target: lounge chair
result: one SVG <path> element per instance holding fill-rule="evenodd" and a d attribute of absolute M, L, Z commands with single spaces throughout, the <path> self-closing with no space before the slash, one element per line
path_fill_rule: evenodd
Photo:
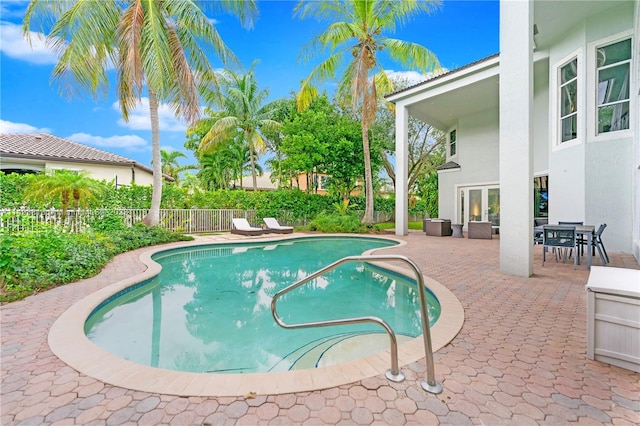
<path fill-rule="evenodd" d="M 251 226 L 246 219 L 242 218 L 233 218 L 232 221 L 233 225 L 231 231 L 232 234 L 247 235 L 261 235 L 265 232 L 263 229 L 254 227 Z"/>
<path fill-rule="evenodd" d="M 282 234 L 291 233 L 293 232 L 293 227 L 280 225 L 278 221 L 274 218 L 264 218 L 263 220 L 267 227 L 266 232 L 269 232 Z"/>

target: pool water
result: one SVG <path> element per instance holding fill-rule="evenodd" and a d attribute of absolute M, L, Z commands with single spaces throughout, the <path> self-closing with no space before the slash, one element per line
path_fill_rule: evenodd
<path fill-rule="evenodd" d="M 346 237 L 320 237 L 254 244 L 216 245 L 165 251 L 152 256 L 164 268 L 157 277 L 105 302 L 92 313 L 85 323 L 85 332 L 91 341 L 106 350 L 136 363 L 180 371 L 230 373 L 280 371 L 329 365 L 389 348 L 388 338 L 380 326 L 369 324 L 290 330 L 279 327 L 273 319 L 270 309 L 271 297 L 279 290 L 345 256 L 359 255 L 367 250 L 392 246 L 395 242 L 382 239 Z M 354 263 L 345 265 L 285 295 L 278 300 L 278 312 L 285 322 L 292 323 L 362 316 L 377 316 L 388 322 L 402 341 L 421 334 L 419 299 L 415 283 L 402 276 L 370 264 Z M 441 309 L 434 296 L 427 291 L 430 321 L 433 325 Z"/>

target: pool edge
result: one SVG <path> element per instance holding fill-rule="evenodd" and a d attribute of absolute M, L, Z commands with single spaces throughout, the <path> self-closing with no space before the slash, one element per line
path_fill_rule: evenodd
<path fill-rule="evenodd" d="M 53 353 L 64 362 L 81 373 L 111 385 L 146 392 L 183 396 L 241 397 L 253 392 L 263 395 L 319 390 L 351 383 L 382 374 L 390 367 L 390 355 L 387 351 L 337 365 L 313 369 L 282 372 L 237 374 L 188 373 L 145 366 L 122 359 L 106 351 L 89 341 L 84 332 L 84 323 L 93 310 L 106 299 L 121 290 L 158 274 L 162 267 L 150 258 L 156 253 L 177 248 L 255 241 L 264 242 L 317 236 L 313 234 L 297 234 L 235 240 L 198 240 L 151 247 L 140 254 L 138 259 L 148 267 L 144 272 L 112 284 L 86 296 L 69 307 L 52 325 L 48 337 L 49 345 Z M 459 333 L 464 321 L 464 309 L 453 293 L 435 280 L 424 275 L 426 285 L 438 299 L 442 307 L 441 315 L 431 331 L 434 352 L 445 346 Z M 399 346 L 399 366 L 405 366 L 424 357 L 424 347 L 421 336 Z M 406 275 L 411 271 L 386 263 L 379 262 L 387 269 Z M 393 240 L 403 246 L 406 242 L 392 237 L 375 235 L 375 238 Z M 321 234 L 322 237 L 341 236 L 346 234 Z"/>

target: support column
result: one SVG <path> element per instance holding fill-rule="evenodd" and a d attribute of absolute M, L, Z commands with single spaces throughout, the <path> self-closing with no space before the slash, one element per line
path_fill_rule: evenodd
<path fill-rule="evenodd" d="M 501 0 L 500 5 L 500 141 L 499 158 L 500 170 L 500 268 L 502 273 L 519 276 L 528 277 L 533 274 L 533 71 L 533 1 L 521 0 Z"/>
<path fill-rule="evenodd" d="M 396 104 L 396 111 L 396 171 L 395 194 L 396 192 L 395 207 L 395 235 L 401 236 L 408 235 L 408 112 L 406 107 L 402 104 Z"/>

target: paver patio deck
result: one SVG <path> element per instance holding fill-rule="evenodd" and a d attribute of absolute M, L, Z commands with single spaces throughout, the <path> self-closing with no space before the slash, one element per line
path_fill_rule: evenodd
<path fill-rule="evenodd" d="M 0 425 L 81 424 L 109 425 L 130 424 L 151 425 L 252 424 L 451 424 L 455 425 L 476 424 L 595 424 L 634 425 L 640 423 L 640 374 L 586 359 L 586 285 L 588 272 L 583 264 L 574 271 L 572 263 L 548 262 L 541 267 L 541 246 L 535 248 L 534 276 L 528 279 L 504 275 L 499 273 L 499 239 L 485 240 L 427 237 L 420 231 L 401 238 L 409 244 L 387 251 L 408 256 L 422 268 L 423 273 L 449 288 L 465 307 L 466 320 L 461 331 L 451 343 L 435 354 L 437 379 L 443 383 L 444 391 L 439 395 L 426 394 L 418 385 L 425 372 L 424 359 L 403 368 L 407 378 L 402 384 L 387 381 L 383 374 L 351 384 L 319 391 L 279 395 L 258 395 L 254 398 L 234 397 L 215 398 L 171 396 L 134 391 L 109 385 L 77 372 L 58 359 L 49 349 L 47 339 L 49 329 L 58 316 L 74 303 L 89 294 L 114 282 L 141 272 L 146 268 L 137 258 L 143 249 L 120 255 L 95 277 L 51 290 L 1 307 L 1 390 Z M 633 256 L 610 252 L 611 266 L 640 269 Z"/>

